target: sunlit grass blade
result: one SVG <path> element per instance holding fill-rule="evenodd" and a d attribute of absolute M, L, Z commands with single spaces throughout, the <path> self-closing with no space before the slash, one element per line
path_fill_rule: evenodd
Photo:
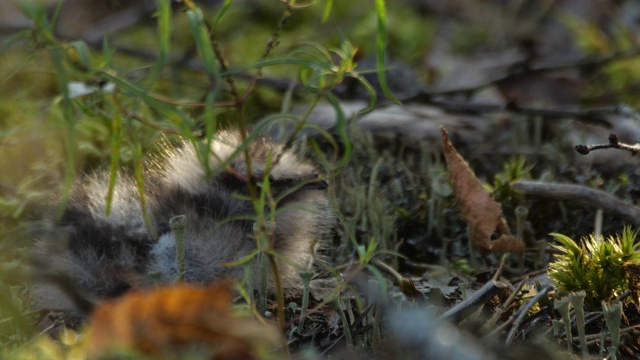
<path fill-rule="evenodd" d="M 106 202 L 106 215 L 110 214 L 116 182 L 120 160 L 121 141 L 122 119 L 121 114 L 115 113 L 112 122 L 111 154 L 110 171 L 109 185 Z"/>
<path fill-rule="evenodd" d="M 146 228 L 152 238 L 156 239 L 156 232 L 149 215 L 144 176 L 144 169 L 143 171 L 144 163 L 141 142 L 138 132 L 134 130 L 132 133 L 134 164 L 134 168 L 135 180 L 137 188 L 143 220 Z"/>

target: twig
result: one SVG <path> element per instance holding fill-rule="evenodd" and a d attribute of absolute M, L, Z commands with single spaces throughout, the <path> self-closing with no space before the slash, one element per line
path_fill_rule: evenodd
<path fill-rule="evenodd" d="M 389 265 L 380 260 L 373 259 L 374 264 L 380 268 L 384 270 L 389 274 L 393 276 L 398 287 L 401 292 L 411 301 L 415 301 L 417 297 L 424 298 L 424 294 L 417 290 L 414 283 L 412 279 L 408 277 L 404 277 Z"/>
<path fill-rule="evenodd" d="M 519 314 L 506 339 L 506 344 L 510 344 L 512 342 L 517 330 L 524 319 L 528 312 L 531 308 L 535 304 L 544 296 L 545 296 L 547 292 L 553 289 L 553 286 L 549 286 L 542 290 L 524 306 L 519 309 Z"/>
<path fill-rule="evenodd" d="M 511 279 L 512 282 L 519 282 L 524 280 L 533 279 L 542 274 L 546 274 L 548 271 L 545 267 L 545 269 L 538 270 L 530 272 L 531 273 L 526 274 L 514 279 Z"/>
<path fill-rule="evenodd" d="M 596 333 L 598 334 L 593 334 L 585 336 L 587 342 L 588 340 L 587 345 L 590 345 L 596 343 L 600 340 L 601 336 L 601 333 Z M 624 328 L 619 329 L 621 334 L 622 334 L 634 331 L 640 331 L 640 326 L 638 325 L 635 325 Z M 611 338 L 607 337 L 607 340 Z"/>
<path fill-rule="evenodd" d="M 501 290 L 509 287 L 508 283 L 496 281 L 492 279 L 488 281 L 485 285 L 468 298 L 454 307 L 450 309 L 440 316 L 441 319 L 447 319 L 453 322 L 458 323 L 471 314 L 484 304 Z"/>
<path fill-rule="evenodd" d="M 521 181 L 511 185 L 514 190 L 524 195 L 561 201 L 566 200 L 582 206 L 595 209 L 600 208 L 606 212 L 616 214 L 635 226 L 640 226 L 640 208 L 627 203 L 603 191 L 580 185 L 552 183 L 547 183 L 531 181 Z"/>
<path fill-rule="evenodd" d="M 587 155 L 592 151 L 602 149 L 607 149 L 611 148 L 623 150 L 631 152 L 632 156 L 635 156 L 640 150 L 640 144 L 632 145 L 619 142 L 617 135 L 613 134 L 609 134 L 609 144 L 585 145 L 576 145 L 575 150 L 579 153 L 583 155 Z"/>
<path fill-rule="evenodd" d="M 486 324 L 490 326 L 494 326 L 497 322 L 505 313 L 511 306 L 512 303 L 518 295 L 522 289 L 525 283 L 528 279 L 528 276 L 524 276 L 526 277 L 521 281 L 516 289 L 511 293 L 509 297 L 502 305 L 501 309 L 495 313 L 492 317 Z M 490 339 L 500 333 L 515 320 L 515 314 L 513 314 L 508 320 L 496 327 L 485 336 L 484 339 Z"/>

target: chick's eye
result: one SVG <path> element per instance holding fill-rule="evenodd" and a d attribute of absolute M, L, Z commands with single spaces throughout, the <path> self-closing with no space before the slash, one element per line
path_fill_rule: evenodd
<path fill-rule="evenodd" d="M 317 183 L 317 189 L 320 190 L 326 190 L 329 186 L 329 182 L 325 180 L 322 180 Z"/>

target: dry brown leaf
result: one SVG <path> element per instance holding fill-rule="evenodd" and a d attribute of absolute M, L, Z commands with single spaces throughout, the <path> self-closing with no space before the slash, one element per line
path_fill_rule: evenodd
<path fill-rule="evenodd" d="M 523 242 L 513 236 L 502 214 L 501 205 L 492 199 L 490 195 L 477 178 L 464 159 L 456 150 L 449 140 L 446 130 L 441 126 L 443 142 L 443 151 L 453 191 L 460 205 L 460 213 L 469 226 L 471 242 L 474 246 L 484 252 L 523 252 L 525 247 Z"/>
<path fill-rule="evenodd" d="M 277 348 L 283 344 L 280 333 L 275 327 L 258 323 L 254 320 L 231 315 L 231 286 L 225 282 L 205 287 L 200 287 L 193 285 L 180 285 L 159 288 L 143 292 L 132 292 L 119 299 L 104 302 L 97 307 L 88 324 L 86 344 L 89 358 L 98 358 L 121 351 L 134 350 L 151 356 L 176 354 L 182 350 L 195 349 L 216 359 L 250 359 L 259 358 L 260 350 Z"/>

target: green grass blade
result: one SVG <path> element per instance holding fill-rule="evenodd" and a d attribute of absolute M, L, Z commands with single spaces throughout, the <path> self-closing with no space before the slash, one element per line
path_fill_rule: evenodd
<path fill-rule="evenodd" d="M 386 25 L 387 27 L 387 17 L 385 4 L 385 0 L 376 0 L 376 10 L 378 22 L 376 41 L 376 62 L 378 70 L 378 77 L 380 85 L 384 95 L 395 103 L 399 105 L 400 101 L 392 93 L 388 86 L 386 78 L 385 65 L 386 42 L 387 32 Z"/>
<path fill-rule="evenodd" d="M 358 74 L 355 78 L 359 81 L 361 85 L 365 87 L 366 90 L 369 95 L 369 103 L 367 107 L 359 111 L 357 115 L 361 116 L 369 113 L 375 109 L 377 101 L 377 95 L 375 90 L 371 84 L 362 75 Z"/>
<path fill-rule="evenodd" d="M 193 138 L 191 131 L 197 127 L 190 117 L 174 106 L 169 105 L 148 95 L 148 93 L 122 78 L 118 76 L 111 71 L 105 70 L 101 71 L 101 73 L 106 79 L 113 82 L 123 90 L 126 92 L 126 95 L 142 99 L 148 106 L 161 114 L 179 128 L 187 138 Z"/>
<path fill-rule="evenodd" d="M 158 8 L 157 13 L 158 38 L 159 42 L 159 50 L 155 66 L 149 84 L 149 89 L 157 81 L 165 65 L 167 55 L 170 50 L 171 28 L 171 5 L 170 0 L 156 0 Z"/>
<path fill-rule="evenodd" d="M 323 24 L 324 25 L 328 19 L 329 15 L 330 15 L 333 4 L 333 0 L 327 0 L 326 4 L 324 8 L 323 13 L 321 20 L 321 24 Z"/>
<path fill-rule="evenodd" d="M 109 45 L 108 39 L 106 36 L 103 38 L 102 49 L 102 54 L 104 63 L 103 66 L 108 69 L 113 69 L 112 58 L 113 53 Z"/>
<path fill-rule="evenodd" d="M 286 57 L 284 58 L 280 58 L 263 60 L 250 65 L 232 68 L 220 74 L 222 76 L 229 76 L 242 74 L 255 69 L 279 65 L 299 65 L 327 70 L 332 70 L 333 64 L 324 61 L 322 62 L 300 58 L 292 57 Z"/>
<path fill-rule="evenodd" d="M 80 40 L 81 41 L 73 41 L 70 46 L 74 48 L 80 63 L 86 70 L 92 69 L 92 65 L 90 52 L 88 47 L 85 42 Z"/>
<path fill-rule="evenodd" d="M 50 23 L 52 27 L 52 29 L 55 28 L 56 24 L 57 24 L 64 0 L 58 0 L 56 6 L 52 15 Z"/>
<path fill-rule="evenodd" d="M 378 268 L 370 264 L 369 263 L 366 267 L 374 276 L 378 281 L 380 286 L 380 294 L 384 297 L 381 300 L 385 303 L 387 302 L 385 297 L 388 292 L 388 288 L 386 279 L 383 274 L 382 274 Z"/>
<path fill-rule="evenodd" d="M 152 223 L 149 215 L 144 178 L 144 172 L 143 167 L 144 165 L 142 147 L 138 132 L 135 129 L 132 133 L 133 143 L 134 169 L 136 185 L 137 187 L 141 210 L 145 226 L 152 238 L 156 238 L 155 228 Z"/>
<path fill-rule="evenodd" d="M 229 8 L 232 4 L 234 0 L 226 0 L 224 4 L 223 4 L 216 17 L 212 26 L 211 33 L 215 33 L 216 30 L 219 24 L 223 18 Z"/>
<path fill-rule="evenodd" d="M 76 145 L 75 118 L 72 104 L 69 95 L 67 71 L 64 66 L 64 58 L 63 49 L 59 47 L 53 47 L 50 51 L 52 62 L 57 84 L 58 90 L 62 98 L 60 103 L 65 125 L 65 149 L 66 155 L 65 170 L 63 190 L 63 196 L 61 200 L 60 206 L 57 212 L 57 218 L 61 217 L 63 212 L 67 205 L 71 190 L 75 177 L 75 153 Z"/>
<path fill-rule="evenodd" d="M 117 177 L 120 159 L 121 139 L 122 119 L 122 115 L 116 112 L 112 121 L 111 155 L 110 170 L 109 184 L 106 202 L 106 209 L 105 211 L 108 217 L 110 214 Z"/>
<path fill-rule="evenodd" d="M 202 11 L 198 8 L 187 10 L 187 16 L 191 32 L 203 62 L 206 71 L 210 76 L 219 77 L 217 63 L 204 19 Z"/>
<path fill-rule="evenodd" d="M 33 31 L 29 29 L 25 29 L 20 31 L 13 36 L 8 39 L 4 44 L 0 45 L 0 55 L 4 54 L 7 51 L 14 45 L 19 42 L 30 37 Z"/>
<path fill-rule="evenodd" d="M 344 167 L 351 157 L 352 151 L 353 151 L 352 144 L 350 137 L 348 133 L 348 123 L 343 111 L 340 105 L 339 99 L 327 92 L 326 97 L 329 102 L 334 109 L 336 113 L 336 123 L 335 127 L 339 137 L 343 144 L 344 148 L 344 152 L 341 158 L 336 166 L 336 170 Z"/>

